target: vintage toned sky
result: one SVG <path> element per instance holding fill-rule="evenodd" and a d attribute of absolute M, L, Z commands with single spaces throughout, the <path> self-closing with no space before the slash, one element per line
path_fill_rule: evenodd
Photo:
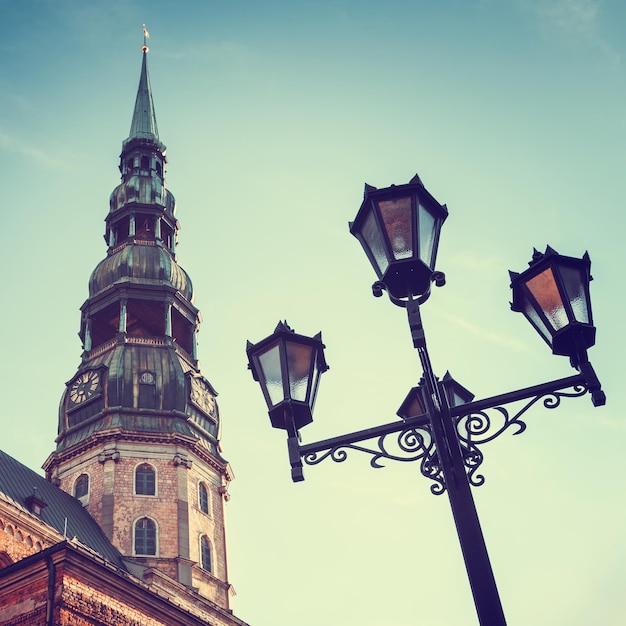
<path fill-rule="evenodd" d="M 330 370 L 323 378 L 314 423 L 302 432 L 305 443 L 389 421 L 420 373 L 402 310 L 371 296 L 372 270 L 346 227 L 360 205 L 364 182 L 380 187 L 408 181 L 416 172 L 451 215 L 443 228 L 438 265 L 448 279 L 423 308 L 423 316 L 434 366 L 441 376 L 447 369 L 479 398 L 570 375 L 567 359 L 553 356 L 522 317 L 509 311 L 508 269 L 523 271 L 536 245 L 577 257 L 589 250 L 594 278 L 592 294 L 599 341 L 589 354 L 608 395 L 607 407 L 594 409 L 588 398 L 565 401 L 557 411 L 531 410 L 526 434 L 502 437 L 484 447 L 486 484 L 474 492 L 509 626 L 581 626 L 626 623 L 624 416 L 621 406 L 624 290 L 624 172 L 626 137 L 626 5 L 618 0 L 359 0 L 241 0 L 237 2 L 138 0 L 0 0 L 0 175 L 2 179 L 3 357 L 0 362 L 3 406 L 0 447 L 34 469 L 53 450 L 59 398 L 80 361 L 79 308 L 86 298 L 88 276 L 106 251 L 102 237 L 109 194 L 118 181 L 117 157 L 129 129 L 141 62 L 141 24 L 151 32 L 149 64 L 160 134 L 169 151 L 168 185 L 176 197 L 181 228 L 178 262 L 191 274 L 203 320 L 198 346 L 203 372 L 220 393 L 224 453 L 236 473 L 229 510 L 230 579 L 236 589 L 235 612 L 253 626 L 358 624 L 362 626 L 465 626 L 477 623 L 447 498 L 432 496 L 417 464 L 389 463 L 385 469 L 370 469 L 367 455 L 354 453 L 346 463 L 306 468 L 306 482 L 291 484 L 283 433 L 271 430 L 260 393 L 246 368 L 245 341 L 266 337 L 281 317 L 305 335 L 323 330 Z"/>

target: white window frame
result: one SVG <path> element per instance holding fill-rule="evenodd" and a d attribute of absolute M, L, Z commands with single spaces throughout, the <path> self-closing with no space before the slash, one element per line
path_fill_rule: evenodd
<path fill-rule="evenodd" d="M 87 472 L 81 472 L 74 481 L 72 488 L 72 494 L 76 499 L 80 501 L 83 506 L 86 506 L 89 502 L 90 498 L 91 486 L 91 475 Z M 76 487 L 79 480 L 83 476 L 87 476 L 87 493 L 83 496 L 79 497 L 75 495 L 76 493 Z"/>
<path fill-rule="evenodd" d="M 212 518 L 212 499 L 211 490 L 209 485 L 210 484 L 203 480 L 199 480 L 197 490 L 198 506 L 198 510 L 203 514 L 208 516 L 208 517 Z M 207 497 L 207 511 L 204 511 L 201 506 L 201 499 L 200 495 L 201 489 L 201 485 L 206 489 Z"/>
<path fill-rule="evenodd" d="M 215 576 L 215 554 L 213 546 L 213 543 L 210 538 L 206 533 L 202 533 L 199 538 L 199 565 L 202 570 L 211 574 Z M 206 538 L 208 545 L 209 551 L 209 555 L 211 568 L 209 569 L 204 567 L 202 546 L 204 538 Z"/>
<path fill-rule="evenodd" d="M 142 461 L 136 464 L 133 469 L 133 495 L 135 496 L 149 498 L 154 498 L 158 497 L 159 490 L 158 487 L 159 483 L 158 476 L 158 470 L 156 466 L 152 463 L 146 460 L 142 460 Z M 155 494 L 141 494 L 137 492 L 137 469 L 143 465 L 147 465 L 151 467 L 154 471 L 155 481 Z"/>
<path fill-rule="evenodd" d="M 149 558 L 158 558 L 160 553 L 159 536 L 160 534 L 159 529 L 159 525 L 156 519 L 149 515 L 143 514 L 133 520 L 132 525 L 132 552 L 133 556 Z M 136 552 L 136 524 L 145 517 L 155 524 L 155 554 L 145 554 Z"/>

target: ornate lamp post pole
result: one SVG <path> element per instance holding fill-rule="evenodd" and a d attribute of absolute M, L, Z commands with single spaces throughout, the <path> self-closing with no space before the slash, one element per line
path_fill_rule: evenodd
<path fill-rule="evenodd" d="M 386 291 L 392 303 L 406 309 L 413 344 L 420 358 L 422 377 L 419 385 L 411 390 L 398 411 L 401 420 L 302 446 L 298 429 L 312 421 L 312 412 L 321 373 L 327 370 L 320 333 L 312 339 L 295 333 L 284 323 L 279 323 L 273 335 L 255 344 L 247 343 L 249 367 L 264 393 L 272 426 L 286 430 L 293 481 L 304 481 L 303 464 L 314 465 L 328 458 L 340 463 L 347 458 L 348 450 L 357 450 L 371 455 L 370 465 L 378 469 L 381 460 L 419 461 L 422 474 L 434 481 L 430 489 L 434 495 L 448 494 L 480 625 L 485 626 L 504 626 L 506 622 L 470 487 L 484 484 L 484 477 L 476 472 L 484 459 L 479 445 L 492 440 L 510 427 L 520 434 L 526 427 L 521 416 L 539 401 L 548 409 L 557 407 L 563 397 L 578 397 L 590 392 L 594 406 L 605 405 L 605 396 L 586 353 L 596 340 L 589 295 L 590 259 L 586 253 L 582 259 L 561 256 L 548 247 L 543 255 L 536 250 L 527 270 L 519 274 L 511 272 L 512 309 L 523 313 L 556 354 L 568 356 L 579 374 L 477 401 L 447 373 L 440 381 L 432 370 L 419 308 L 429 298 L 431 285 L 442 286 L 446 277 L 435 268 L 440 229 L 448 214 L 446 206 L 438 203 L 416 175 L 408 184 L 379 189 L 366 185 L 364 200 L 349 230 L 360 242 L 379 279 L 371 287 L 376 298 Z M 513 414 L 504 405 L 523 402 Z M 491 408 L 499 421 L 491 419 Z M 364 442 L 374 442 L 369 448 Z"/>

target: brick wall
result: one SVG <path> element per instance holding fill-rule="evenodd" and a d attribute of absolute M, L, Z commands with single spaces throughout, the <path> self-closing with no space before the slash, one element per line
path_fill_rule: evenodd
<path fill-rule="evenodd" d="M 73 493 L 76 479 L 84 472 L 90 476 L 89 494 L 86 503 L 87 509 L 121 553 L 160 570 L 184 584 L 197 588 L 199 593 L 225 608 L 229 608 L 228 577 L 224 520 L 225 499 L 223 495 L 224 471 L 214 467 L 190 450 L 173 443 L 169 444 L 117 440 L 112 448 L 110 442 L 66 459 L 59 464 L 57 474 L 62 490 Z M 134 555 L 133 529 L 135 521 L 144 516 L 150 517 L 158 526 L 157 556 Z M 156 496 L 135 494 L 135 472 L 137 465 L 148 462 L 156 471 Z M 211 544 L 211 573 L 201 570 L 200 540 L 205 535 Z M 209 491 L 209 513 L 202 512 L 199 505 L 198 486 L 201 481 Z"/>
<path fill-rule="evenodd" d="M 11 561 L 14 562 L 26 557 L 47 547 L 45 539 L 33 529 L 9 520 L 0 514 L 0 554 L 4 554 L 8 556 Z"/>

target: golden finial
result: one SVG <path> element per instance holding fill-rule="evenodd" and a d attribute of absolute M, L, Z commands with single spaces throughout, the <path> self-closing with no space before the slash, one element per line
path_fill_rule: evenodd
<path fill-rule="evenodd" d="M 150 37 L 150 35 L 147 29 L 145 24 L 143 24 L 143 42 L 142 51 L 145 53 L 149 51 L 149 47 L 147 45 L 147 41 Z"/>

